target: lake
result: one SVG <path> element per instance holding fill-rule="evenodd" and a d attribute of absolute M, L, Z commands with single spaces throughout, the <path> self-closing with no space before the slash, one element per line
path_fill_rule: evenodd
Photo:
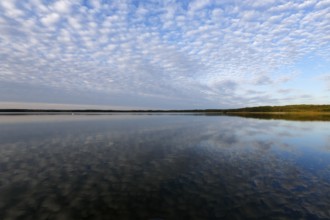
<path fill-rule="evenodd" d="M 330 219 L 330 121 L 305 121 L 271 120 L 225 116 L 194 114 L 113 114 L 109 115 L 34 115 L 0 116 L 0 219 L 144 219 Z"/>

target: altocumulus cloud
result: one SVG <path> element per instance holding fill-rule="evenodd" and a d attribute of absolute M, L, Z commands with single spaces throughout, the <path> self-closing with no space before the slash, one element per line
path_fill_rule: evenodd
<path fill-rule="evenodd" d="M 325 60 L 323 64 L 329 69 L 330 65 L 330 0 L 298 0 L 294 1 L 278 0 L 250 0 L 242 1 L 234 0 L 212 1 L 205 0 L 191 1 L 99 1 L 95 0 L 73 1 L 65 0 L 53 1 L 31 0 L 21 1 L 7 0 L 0 3 L 0 81 L 3 89 L 0 101 L 12 101 L 5 97 L 10 93 L 13 101 L 57 101 L 70 102 L 67 97 L 73 94 L 76 104 L 109 104 L 139 106 L 154 108 L 185 108 L 234 107 L 259 104 L 282 104 L 317 100 L 318 93 L 307 95 L 298 79 L 309 75 L 300 73 L 296 63 L 309 57 Z M 322 103 L 329 97 L 329 91 L 320 79 L 317 83 L 324 86 Z M 38 97 L 31 98 L 35 94 L 24 87 L 31 91 L 40 90 Z M 314 78 L 318 71 L 310 73 Z M 286 93 L 278 91 L 291 91 Z"/>

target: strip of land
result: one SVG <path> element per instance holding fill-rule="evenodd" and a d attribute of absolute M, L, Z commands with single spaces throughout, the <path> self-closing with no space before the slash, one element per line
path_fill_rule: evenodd
<path fill-rule="evenodd" d="M 236 117 L 235 116 L 248 118 L 263 119 L 267 119 L 271 120 L 278 119 L 285 120 L 308 121 L 330 121 L 330 105 L 287 105 L 285 106 L 262 106 L 233 109 L 210 109 L 176 110 L 103 110 L 95 109 L 75 110 L 47 109 L 0 109 L 0 115 L 74 115 L 102 115 L 122 113 L 133 114 L 186 114 L 195 114 L 209 116 L 215 116 L 223 115 Z"/>
<path fill-rule="evenodd" d="M 330 113 L 330 105 L 286 105 L 284 106 L 265 106 L 249 107 L 233 109 L 196 109 L 174 110 L 112 110 L 86 109 L 80 110 L 74 109 L 70 110 L 54 109 L 0 109 L 0 112 L 5 113 L 9 112 L 16 113 L 28 113 L 26 112 L 35 113 L 85 113 L 107 113 L 124 112 L 131 113 L 129 112 L 144 113 L 150 113 L 154 112 L 158 113 L 167 112 L 178 112 L 178 113 L 182 112 L 186 112 L 217 113 L 270 113 L 274 114 L 295 113 L 311 113 L 309 114 L 318 113 Z"/>

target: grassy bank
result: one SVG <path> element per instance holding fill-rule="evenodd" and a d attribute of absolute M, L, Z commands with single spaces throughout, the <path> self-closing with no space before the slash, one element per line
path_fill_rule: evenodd
<path fill-rule="evenodd" d="M 301 112 L 227 112 L 226 115 L 233 116 L 238 116 L 247 118 L 266 119 L 270 119 L 268 120 L 275 119 L 291 120 L 304 121 L 330 121 L 330 112 L 305 112 L 299 111 Z"/>

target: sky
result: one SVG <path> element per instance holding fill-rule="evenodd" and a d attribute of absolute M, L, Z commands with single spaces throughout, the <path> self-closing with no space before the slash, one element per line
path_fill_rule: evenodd
<path fill-rule="evenodd" d="M 71 108 L 156 109 L 186 109 L 233 108 L 262 105 L 312 104 L 330 104 L 330 0 L 197 0 L 193 1 L 129 0 L 112 1 L 102 0 L 57 0 L 1 0 L 0 5 L 0 108 L 16 107 L 29 108 Z"/>

